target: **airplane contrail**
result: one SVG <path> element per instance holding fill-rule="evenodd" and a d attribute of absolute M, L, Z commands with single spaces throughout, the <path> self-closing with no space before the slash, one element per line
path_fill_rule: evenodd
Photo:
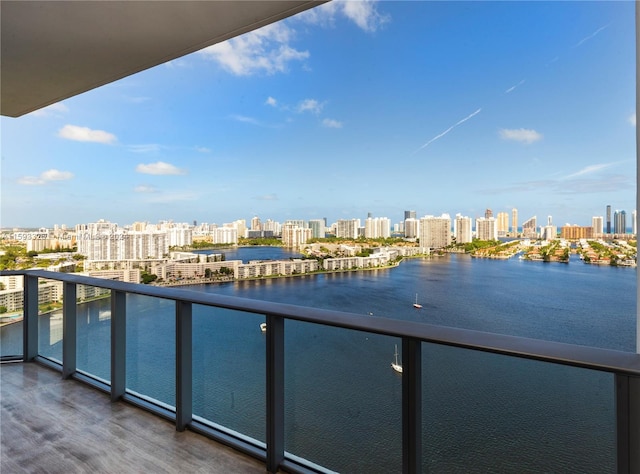
<path fill-rule="evenodd" d="M 479 108 L 474 112 L 459 121 L 455 124 L 436 136 L 431 139 L 415 151 L 414 150 L 414 154 L 426 147 L 435 141 L 441 138 L 455 128 L 473 117 L 479 113 L 483 109 Z"/>
<path fill-rule="evenodd" d="M 506 90 L 504 93 L 507 94 L 511 92 L 521 85 L 525 83 L 525 80 L 521 80 L 520 82 Z"/>
<path fill-rule="evenodd" d="M 574 47 L 575 48 L 576 48 L 580 46 L 587 41 L 593 38 L 594 37 L 603 30 L 610 26 L 610 22 L 609 24 L 603 26 L 599 28 L 593 33 L 584 38 L 577 43 Z"/>

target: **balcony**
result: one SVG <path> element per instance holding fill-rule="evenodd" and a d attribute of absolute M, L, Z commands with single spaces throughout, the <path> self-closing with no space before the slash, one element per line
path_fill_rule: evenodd
<path fill-rule="evenodd" d="M 372 472 L 379 465 L 381 472 L 487 472 L 640 472 L 640 355 L 572 345 L 202 293 L 181 289 L 169 289 L 42 271 L 4 271 L 1 275 L 24 275 L 23 355 L 7 359 L 41 363 L 62 373 L 57 382 L 49 370 L 22 363 L 2 367 L 3 400 L 21 399 L 24 407 L 8 416 L 3 402 L 3 419 L 14 419 L 16 412 L 34 413 L 23 425 L 52 416 L 49 427 L 42 420 L 32 425 L 50 447 L 56 446 L 55 429 L 61 422 L 72 424 L 79 434 L 72 437 L 76 451 L 93 454 L 96 445 L 113 446 L 112 432 L 122 429 L 121 410 L 137 412 L 124 427 L 133 440 L 132 456 L 144 463 L 147 436 L 172 455 L 152 459 L 168 472 L 179 462 L 226 466 L 225 472 L 250 472 L 266 467 L 267 472 Z M 38 282 L 45 278 L 64 282 L 62 319 L 38 315 Z M 3 422 L 3 444 L 16 450 L 3 457 L 3 469 L 17 456 L 29 458 L 34 470 L 61 460 L 59 450 L 45 449 L 42 456 L 30 457 L 29 441 L 9 443 Z M 365 377 L 362 368 L 364 358 L 375 359 L 379 345 L 392 347 L 396 342 L 401 353 L 402 375 L 390 370 L 391 355 L 381 365 L 381 376 Z M 101 310 L 79 318 L 77 299 L 82 285 L 111 291 Z M 76 465 L 83 469 L 110 462 L 109 452 L 97 458 L 77 456 Z M 331 350 L 333 340 L 354 336 L 371 344 Z M 144 309 L 151 311 L 154 331 L 143 327 Z M 179 458 L 185 438 L 197 448 Z M 223 328 L 231 323 L 239 339 L 230 341 Z M 38 391 L 53 395 L 33 397 L 34 377 L 38 382 Z M 88 433 L 106 433 L 107 439 L 92 440 Z M 104 349 L 95 335 L 101 333 L 109 345 Z M 105 404 L 106 396 L 83 385 L 106 392 L 113 405 Z M 215 442 L 238 449 L 235 456 Z M 345 368 L 333 371 L 336 356 Z M 259 322 L 267 321 L 267 331 L 260 333 Z M 175 424 L 175 434 L 163 419 Z M 229 347 L 238 347 L 230 358 Z M 304 379 L 304 372 L 317 371 Z M 95 417 L 103 409 L 108 415 Z"/>

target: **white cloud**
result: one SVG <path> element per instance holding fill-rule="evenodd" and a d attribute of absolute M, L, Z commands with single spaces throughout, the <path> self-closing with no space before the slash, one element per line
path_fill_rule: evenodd
<path fill-rule="evenodd" d="M 83 127 L 72 125 L 66 125 L 59 130 L 58 135 L 59 137 L 75 141 L 90 142 L 109 144 L 116 142 L 117 140 L 116 136 L 108 132 L 100 130 L 93 130 L 87 127 Z"/>
<path fill-rule="evenodd" d="M 254 118 L 241 115 L 232 115 L 231 118 L 235 120 L 240 122 L 247 123 L 255 125 L 262 125 L 259 121 Z"/>
<path fill-rule="evenodd" d="M 134 188 L 135 193 L 154 193 L 158 191 L 155 187 L 147 185 L 139 185 Z"/>
<path fill-rule="evenodd" d="M 52 104 L 41 109 L 31 112 L 30 116 L 31 115 L 39 117 L 56 116 L 60 116 L 60 115 L 69 111 L 68 107 L 62 102 L 58 102 L 53 104 Z"/>
<path fill-rule="evenodd" d="M 540 140 L 543 138 L 543 135 L 536 131 L 531 129 L 522 129 L 501 129 L 499 132 L 501 138 L 505 140 L 511 140 L 521 142 L 526 144 L 530 144 Z"/>
<path fill-rule="evenodd" d="M 265 105 L 268 105 L 274 107 L 277 105 L 277 100 L 274 98 L 270 96 L 269 96 L 265 102 Z"/>
<path fill-rule="evenodd" d="M 186 174 L 186 171 L 176 167 L 166 162 L 159 161 L 155 163 L 144 164 L 140 164 L 136 167 L 136 171 L 140 173 L 146 174 L 157 175 L 181 175 Z"/>
<path fill-rule="evenodd" d="M 261 195 L 263 196 L 257 196 L 253 198 L 257 200 L 270 201 L 275 201 L 279 199 L 275 193 L 270 193 L 272 194 Z"/>
<path fill-rule="evenodd" d="M 634 113 L 630 116 L 629 116 L 628 120 L 631 125 L 636 126 L 636 113 Z"/>
<path fill-rule="evenodd" d="M 567 178 L 572 178 L 585 175 L 594 173 L 611 166 L 616 163 L 604 163 L 602 164 L 590 165 L 578 171 L 567 176 Z"/>
<path fill-rule="evenodd" d="M 66 171 L 61 171 L 54 169 L 49 170 L 45 171 L 36 177 L 32 176 L 26 176 L 18 179 L 18 184 L 29 185 L 44 185 L 50 182 L 55 181 L 60 181 L 69 180 L 74 177 L 73 173 Z"/>
<path fill-rule="evenodd" d="M 320 103 L 314 99 L 306 99 L 297 104 L 296 111 L 300 113 L 307 112 L 307 111 L 315 114 L 319 114 L 322 110 L 325 105 Z"/>
<path fill-rule="evenodd" d="M 346 1 L 340 1 L 334 0 L 296 15 L 294 18 L 311 24 L 329 27 L 334 26 L 336 16 L 343 16 L 352 21 L 360 28 L 368 32 L 374 32 L 390 21 L 391 17 L 387 14 L 382 14 L 378 11 L 377 6 L 378 2 L 374 0 Z"/>
<path fill-rule="evenodd" d="M 200 146 L 196 146 L 195 149 L 197 152 L 202 153 L 211 153 L 212 150 L 209 148 Z"/>
<path fill-rule="evenodd" d="M 127 147 L 131 152 L 138 153 L 147 153 L 156 152 L 160 151 L 161 147 L 159 144 L 140 144 L 136 145 L 130 145 Z"/>
<path fill-rule="evenodd" d="M 299 51 L 290 46 L 290 42 L 295 32 L 281 21 L 204 49 L 199 52 L 209 59 L 216 61 L 226 70 L 236 75 L 249 75 L 259 72 L 265 72 L 270 75 L 279 72 L 286 72 L 289 63 L 293 61 L 301 61 L 309 57 L 309 51 Z"/>
<path fill-rule="evenodd" d="M 380 14 L 377 10 L 376 2 L 369 0 L 362 0 L 358 1 L 348 1 L 340 2 L 339 4 L 342 8 L 343 13 L 359 27 L 365 31 L 370 32 L 374 32 L 390 20 L 390 16 Z"/>
<path fill-rule="evenodd" d="M 329 128 L 342 128 L 343 125 L 342 122 L 337 121 L 337 120 L 325 118 L 322 122 L 322 125 Z"/>

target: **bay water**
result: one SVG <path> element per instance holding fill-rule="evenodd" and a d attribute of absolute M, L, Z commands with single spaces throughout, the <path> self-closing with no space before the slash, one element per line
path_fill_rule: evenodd
<path fill-rule="evenodd" d="M 192 286 L 187 289 L 347 312 L 635 352 L 636 269 L 586 265 L 573 256 L 570 264 L 475 259 L 465 255 L 448 255 L 441 257 L 408 259 L 395 268 Z M 615 472 L 614 380 L 607 374 L 423 343 L 423 468 L 424 472 Z M 288 321 L 285 326 L 285 450 L 338 472 L 399 472 L 401 467 L 401 376 L 389 367 L 399 339 Z M 264 442 L 265 436 L 265 338 L 259 327 L 263 316 L 194 305 L 194 414 Z M 134 295 L 127 295 L 127 387 L 172 406 L 175 402 L 175 358 L 174 304 L 170 301 Z M 78 305 L 78 368 L 109 380 L 110 309 L 108 299 Z M 40 318 L 40 353 L 61 359 L 61 332 L 60 313 Z M 285 259 L 299 255 L 281 248 L 253 247 L 224 250 L 226 260 Z M 22 324 L 13 324 L 2 329 L 3 355 L 20 330 Z M 423 309 L 412 308 L 417 295 Z"/>

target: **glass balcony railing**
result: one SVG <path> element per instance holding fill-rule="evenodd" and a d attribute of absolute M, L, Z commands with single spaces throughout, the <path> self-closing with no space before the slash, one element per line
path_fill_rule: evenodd
<path fill-rule="evenodd" d="M 6 324 L 0 329 L 3 356 L 21 355 L 25 361 L 38 361 L 60 369 L 64 377 L 72 377 L 108 391 L 113 400 L 124 400 L 175 421 L 178 430 L 190 429 L 233 446 L 266 462 L 267 471 L 410 472 L 640 472 L 640 355 L 615 351 L 224 296 L 173 288 L 169 289 L 42 271 L 6 271 L 1 275 L 25 275 L 23 321 Z M 42 281 L 57 282 L 63 306 L 44 309 L 38 299 L 46 289 Z"/>

